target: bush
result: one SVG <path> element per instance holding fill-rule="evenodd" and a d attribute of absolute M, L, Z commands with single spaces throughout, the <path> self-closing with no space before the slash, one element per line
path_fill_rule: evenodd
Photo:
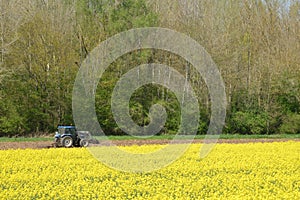
<path fill-rule="evenodd" d="M 230 126 L 232 131 L 239 134 L 265 134 L 267 131 L 268 117 L 267 113 L 243 112 L 237 112 L 233 114 L 233 115 Z"/>
<path fill-rule="evenodd" d="M 299 134 L 300 132 L 300 114 L 294 113 L 290 113 L 285 116 L 287 117 L 284 117 L 283 122 L 279 130 L 281 134 Z"/>
<path fill-rule="evenodd" d="M 18 113 L 15 105 L 10 101 L 6 99 L 5 99 L 1 101 L 0 102 L 0 136 L 11 136 L 15 134 L 19 134 L 24 131 L 22 131 L 23 123 L 23 119 Z"/>

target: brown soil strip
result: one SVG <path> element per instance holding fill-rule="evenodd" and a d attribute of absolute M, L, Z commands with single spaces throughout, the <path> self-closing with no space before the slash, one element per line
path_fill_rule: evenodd
<path fill-rule="evenodd" d="M 37 149 L 48 148 L 52 147 L 52 143 L 54 142 L 48 141 L 39 141 L 35 142 L 0 142 L 0 150 L 15 149 Z"/>
<path fill-rule="evenodd" d="M 53 146 L 53 142 L 49 141 L 39 141 L 37 142 L 0 142 L 0 150 L 15 149 L 35 149 L 52 148 Z M 263 143 L 280 142 L 295 141 L 300 142 L 300 139 L 220 139 L 219 138 L 218 143 L 243 144 L 241 143 Z M 165 139 L 161 140 L 157 139 L 156 140 L 152 140 L 148 139 L 150 140 L 114 140 L 112 141 L 114 145 L 121 146 L 141 145 L 160 144 L 169 144 L 170 140 Z M 93 144 L 93 146 L 105 146 L 109 145 L 109 142 L 101 141 L 100 140 L 100 144 Z M 195 143 L 202 143 L 205 141 L 203 140 L 197 139 L 192 142 Z M 176 143 L 184 143 L 187 141 L 183 140 L 178 142 Z"/>

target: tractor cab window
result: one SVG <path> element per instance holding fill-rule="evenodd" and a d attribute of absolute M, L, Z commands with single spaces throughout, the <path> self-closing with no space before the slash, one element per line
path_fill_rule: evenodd
<path fill-rule="evenodd" d="M 59 128 L 58 131 L 58 133 L 62 135 L 63 134 L 65 133 L 65 128 Z"/>
<path fill-rule="evenodd" d="M 76 132 L 75 128 L 71 128 L 70 130 L 69 128 L 70 134 L 75 135 L 76 133 Z"/>
<path fill-rule="evenodd" d="M 64 134 L 68 134 L 75 135 L 76 134 L 76 130 L 74 126 L 74 128 L 72 127 L 59 127 L 58 130 L 59 134 L 63 135 Z"/>
<path fill-rule="evenodd" d="M 65 130 L 65 134 L 71 134 L 71 133 L 70 129 L 66 128 Z"/>
<path fill-rule="evenodd" d="M 65 130 L 65 134 L 75 135 L 76 131 L 74 128 L 66 128 Z"/>

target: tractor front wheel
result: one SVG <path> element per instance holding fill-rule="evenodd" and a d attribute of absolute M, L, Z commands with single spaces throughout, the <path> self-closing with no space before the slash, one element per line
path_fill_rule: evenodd
<path fill-rule="evenodd" d="M 69 136 L 67 136 L 63 138 L 62 141 L 62 146 L 66 147 L 67 148 L 72 147 L 73 143 L 73 139 Z"/>
<path fill-rule="evenodd" d="M 80 140 L 80 146 L 83 147 L 87 147 L 89 144 L 90 143 L 86 140 Z"/>

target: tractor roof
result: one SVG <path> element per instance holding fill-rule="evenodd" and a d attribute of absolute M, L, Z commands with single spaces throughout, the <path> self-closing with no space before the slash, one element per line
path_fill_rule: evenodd
<path fill-rule="evenodd" d="M 61 125 L 57 127 L 58 129 L 62 128 L 69 129 L 75 129 L 75 126 L 63 126 Z"/>

